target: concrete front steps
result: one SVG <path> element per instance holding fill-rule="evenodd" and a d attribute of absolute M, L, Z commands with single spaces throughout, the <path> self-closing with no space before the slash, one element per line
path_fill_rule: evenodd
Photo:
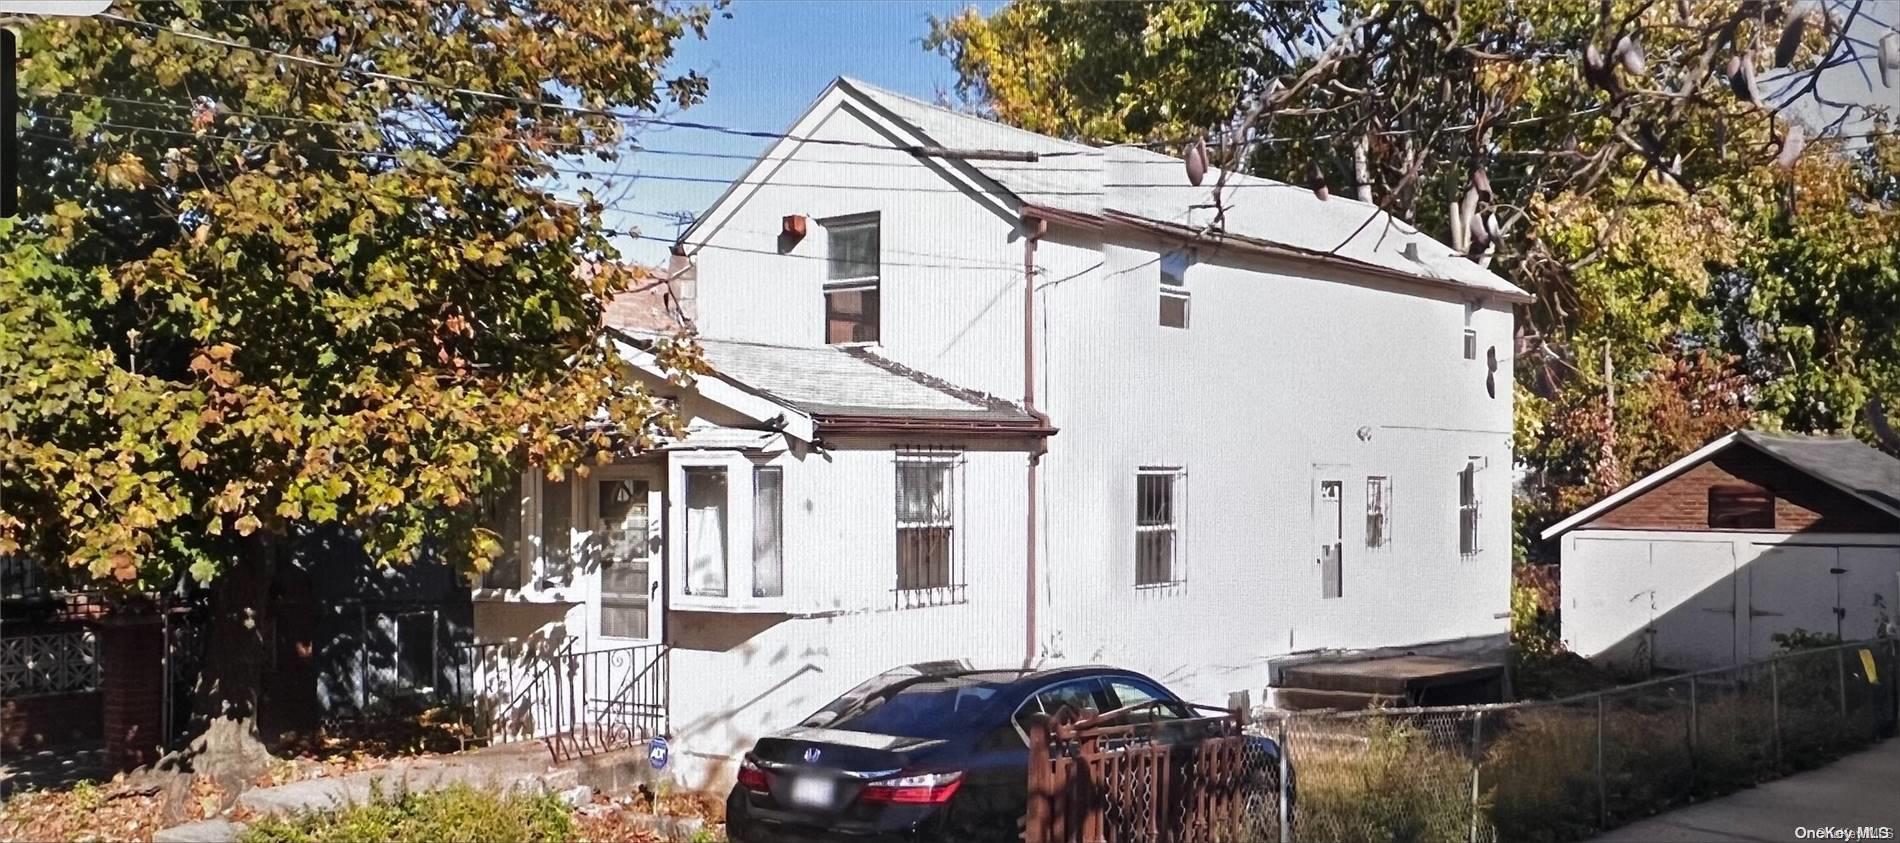
<path fill-rule="evenodd" d="M 656 778 L 643 745 L 559 763 L 552 762 L 546 746 L 538 741 L 499 745 L 463 753 L 397 760 L 384 768 L 331 778 L 316 778 L 242 792 L 236 800 L 237 807 L 254 817 L 333 809 L 368 802 L 375 796 L 443 789 L 459 784 L 505 792 L 556 793 L 577 806 L 590 802 L 595 792 L 619 793 Z M 227 819 L 210 819 L 162 830 L 154 836 L 155 843 L 223 843 L 234 840 L 245 826 Z"/>

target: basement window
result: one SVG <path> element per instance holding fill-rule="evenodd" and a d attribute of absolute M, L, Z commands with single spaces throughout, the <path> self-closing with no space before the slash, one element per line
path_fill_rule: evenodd
<path fill-rule="evenodd" d="M 1775 529 L 1775 500 L 1773 495 L 1762 489 L 1749 486 L 1711 486 L 1708 491 L 1708 503 L 1707 524 L 1710 529 Z"/>

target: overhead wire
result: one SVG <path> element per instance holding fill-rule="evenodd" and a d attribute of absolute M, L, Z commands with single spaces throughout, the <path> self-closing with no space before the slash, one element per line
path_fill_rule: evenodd
<path fill-rule="evenodd" d="M 843 139 L 800 136 L 791 133 L 739 128 L 695 121 L 687 121 L 630 113 L 619 110 L 588 107 L 462 87 L 441 82 L 355 67 L 218 37 L 184 28 L 174 28 L 110 13 L 99 13 L 94 18 L 147 30 L 160 37 L 167 35 L 270 56 L 284 61 L 380 81 L 428 88 L 471 98 L 588 116 L 595 116 L 638 125 L 653 125 L 764 139 L 786 139 L 815 144 L 903 151 L 914 151 L 923 147 L 889 145 Z M 1040 158 L 1101 155 L 1100 151 L 1090 150 L 1036 152 Z"/>

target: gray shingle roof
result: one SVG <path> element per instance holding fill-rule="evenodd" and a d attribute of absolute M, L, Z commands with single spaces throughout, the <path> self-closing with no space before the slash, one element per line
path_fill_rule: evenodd
<path fill-rule="evenodd" d="M 965 389 L 902 365 L 862 348 L 788 346 L 736 341 L 700 339 L 705 361 L 720 375 L 755 393 L 761 394 L 816 417 L 873 417 L 1031 424 L 1038 421 L 1018 405 L 976 391 Z"/>
<path fill-rule="evenodd" d="M 1900 460 L 1853 438 L 1833 436 L 1811 436 L 1742 431 L 1738 438 L 1806 472 L 1890 509 L 1900 509 Z"/>
<path fill-rule="evenodd" d="M 970 165 L 1024 202 L 1088 215 L 1114 211 L 1134 217 L 1199 229 L 1213 222 L 1212 193 L 1219 171 L 1208 172 L 1202 187 L 1189 184 L 1182 159 L 1137 147 L 1092 147 L 1031 132 L 928 103 L 851 78 L 840 78 L 837 83 L 941 146 L 1035 152 L 1048 157 L 1038 162 L 971 160 Z M 1331 255 L 1393 271 L 1484 292 L 1523 298 L 1524 292 L 1496 274 L 1458 254 L 1448 246 L 1373 205 L 1337 194 L 1321 201 L 1310 188 L 1235 173 L 1227 179 L 1225 232 L 1317 255 Z"/>

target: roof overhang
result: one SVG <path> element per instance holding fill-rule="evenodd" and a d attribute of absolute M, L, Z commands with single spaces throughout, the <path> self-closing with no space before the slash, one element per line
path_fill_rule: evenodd
<path fill-rule="evenodd" d="M 1758 447 L 1748 441 L 1741 431 L 1735 431 L 1718 438 L 1691 453 L 1644 477 L 1551 526 L 1540 534 L 1542 539 L 1549 540 L 1589 522 L 1629 500 L 1680 474 L 1738 443 L 1745 445 L 1755 452 L 1764 455 L 1805 476 L 1819 481 L 1890 516 L 1900 519 L 1900 511 L 1881 501 L 1823 475 L 1815 473 L 1768 448 Z"/>
<path fill-rule="evenodd" d="M 1532 296 L 1516 289 L 1502 290 L 1485 288 L 1451 279 L 1406 272 L 1340 255 L 1297 248 L 1256 238 L 1221 232 L 1205 232 L 1195 227 L 1152 219 L 1110 209 L 1102 213 L 1102 225 L 1107 230 L 1135 231 L 1172 239 L 1185 239 L 1208 244 L 1214 252 L 1228 251 L 1240 254 L 1346 269 L 1357 274 L 1405 284 L 1418 285 L 1465 295 L 1492 298 L 1514 304 L 1525 304 L 1534 301 Z M 1024 210 L 1026 214 L 1041 215 L 1055 210 L 1039 207 Z"/>
<path fill-rule="evenodd" d="M 739 414 L 762 425 L 771 425 L 784 435 L 809 443 L 816 439 L 816 423 L 811 416 L 793 407 L 759 394 L 716 372 L 695 376 L 690 386 L 699 397 Z M 672 376 L 659 363 L 656 356 L 631 337 L 616 331 L 610 331 L 609 336 L 619 354 L 631 366 L 653 377 L 664 380 Z"/>
<path fill-rule="evenodd" d="M 816 417 L 816 431 L 819 436 L 879 435 L 886 434 L 919 434 L 948 435 L 966 438 L 1044 438 L 1057 434 L 1057 429 L 1041 420 L 1010 421 L 895 416 L 832 415 Z"/>

